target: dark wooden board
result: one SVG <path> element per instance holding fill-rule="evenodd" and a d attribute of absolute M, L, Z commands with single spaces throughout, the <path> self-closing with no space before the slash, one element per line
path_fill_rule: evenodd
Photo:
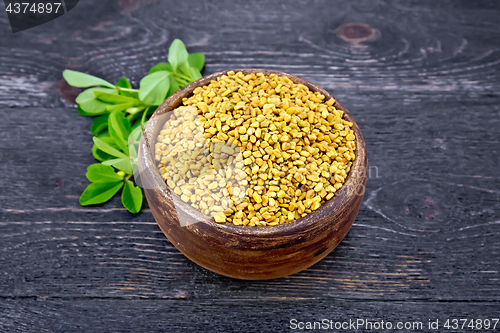
<path fill-rule="evenodd" d="M 355 331 L 398 332 L 447 331 L 443 327 L 447 319 L 470 318 L 490 318 L 498 314 L 498 303 L 472 303 L 408 302 L 371 302 L 339 299 L 335 300 L 297 300 L 291 299 L 279 300 L 208 300 L 192 301 L 188 300 L 132 299 L 101 298 L 97 299 L 42 299 L 27 298 L 23 299 L 8 299 L 0 304 L 0 330 L 7 332 L 121 332 L 132 331 L 155 332 L 278 332 L 311 331 L 297 329 L 300 321 L 304 326 L 306 322 L 322 322 L 325 318 L 328 325 L 334 325 L 332 330 L 328 326 L 315 330 L 323 332 Z M 369 330 L 369 321 L 374 328 L 377 324 L 408 325 L 416 329 L 399 330 L 377 329 Z M 436 323 L 437 319 L 440 330 L 429 330 L 429 321 Z M 344 323 L 345 330 L 335 329 L 335 322 Z M 353 325 L 361 320 L 357 331 L 346 324 Z M 450 330 L 477 332 L 481 330 Z M 421 323 L 423 329 L 417 329 Z"/>
<path fill-rule="evenodd" d="M 240 330 L 230 319 L 272 331 L 282 330 L 293 312 L 314 319 L 332 316 L 411 320 L 450 316 L 488 317 L 498 313 L 500 298 L 500 93 L 500 7 L 496 1 L 387 2 L 381 1 L 352 2 L 302 1 L 287 2 L 201 1 L 119 1 L 82 1 L 70 13 L 39 27 L 12 35 L 6 15 L 0 15 L 0 297 L 0 331 L 34 331 L 37 323 L 40 331 L 89 331 L 102 324 L 103 331 L 202 329 Z M 181 38 L 192 52 L 205 52 L 207 62 L 204 74 L 237 67 L 259 67 L 281 70 L 305 78 L 326 88 L 350 110 L 364 134 L 371 168 L 364 202 L 349 236 L 331 254 L 311 268 L 296 275 L 270 281 L 237 281 L 206 271 L 183 257 L 164 237 L 147 207 L 139 216 L 124 211 L 118 198 L 100 207 L 81 207 L 77 199 L 88 183 L 84 175 L 86 167 L 95 161 L 91 154 L 90 119 L 78 115 L 72 105 L 76 92 L 60 82 L 63 68 L 79 69 L 114 82 L 126 74 L 135 86 L 151 65 L 164 60 L 172 39 Z M 354 43 L 349 31 L 336 28 L 352 21 L 370 25 L 369 35 L 358 25 L 358 37 L 368 40 Z"/>

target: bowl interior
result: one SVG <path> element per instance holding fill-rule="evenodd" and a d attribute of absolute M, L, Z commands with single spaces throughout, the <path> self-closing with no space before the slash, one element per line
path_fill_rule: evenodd
<path fill-rule="evenodd" d="M 203 229 L 215 228 L 230 234 L 241 235 L 257 235 L 265 237 L 271 237 L 288 234 L 297 234 L 311 227 L 315 220 L 325 217 L 346 204 L 352 196 L 364 194 L 364 184 L 366 177 L 367 160 L 365 143 L 361 131 L 350 113 L 340 102 L 336 101 L 334 106 L 344 112 L 344 119 L 353 123 L 352 129 L 355 133 L 356 151 L 356 157 L 341 190 L 332 198 L 324 203 L 316 210 L 309 214 L 294 221 L 274 226 L 257 227 L 237 226 L 231 223 L 216 223 L 213 218 L 208 217 L 181 200 L 175 193 L 166 187 L 149 148 L 155 146 L 156 138 L 164 123 L 164 118 L 160 116 L 179 107 L 182 103 L 182 99 L 191 96 L 195 88 L 207 85 L 218 77 L 227 74 L 228 70 L 206 76 L 184 87 L 169 97 L 155 112 L 147 124 L 140 147 L 139 158 L 144 166 L 141 172 L 145 172 L 153 188 L 157 188 L 158 194 L 168 200 L 174 201 L 177 209 L 177 214 L 203 224 Z M 263 73 L 267 75 L 274 74 L 287 77 L 294 82 L 306 85 L 312 92 L 319 92 L 325 96 L 327 100 L 334 97 L 324 89 L 306 80 L 284 72 L 264 69 L 234 69 L 235 73 L 240 71 L 244 74 L 257 73 Z M 193 227 L 192 224 L 185 227 Z"/>

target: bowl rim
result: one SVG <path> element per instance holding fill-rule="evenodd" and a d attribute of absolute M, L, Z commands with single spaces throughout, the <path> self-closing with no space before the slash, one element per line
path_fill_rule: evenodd
<path fill-rule="evenodd" d="M 283 77 L 287 77 L 295 83 L 306 85 L 312 92 L 319 92 L 325 96 L 325 100 L 332 98 L 336 101 L 334 106 L 344 112 L 343 119 L 353 123 L 352 129 L 356 136 L 355 140 L 356 144 L 355 158 L 341 190 L 335 194 L 332 198 L 324 203 L 316 210 L 296 220 L 273 226 L 254 227 L 234 225 L 233 223 L 217 223 L 214 219 L 203 214 L 193 207 L 179 199 L 184 209 L 183 212 L 195 217 L 199 222 L 185 226 L 184 228 L 196 228 L 200 223 L 204 224 L 203 229 L 210 228 L 229 234 L 244 236 L 257 236 L 270 237 L 298 234 L 302 231 L 311 228 L 317 219 L 329 215 L 344 204 L 357 195 L 364 195 L 364 191 L 360 194 L 348 193 L 348 188 L 352 186 L 365 185 L 367 169 L 360 177 L 361 182 L 355 183 L 353 174 L 359 172 L 359 168 L 363 166 L 363 161 L 368 168 L 365 142 L 362 133 L 350 112 L 334 96 L 324 89 L 306 79 L 284 72 L 275 70 L 255 68 L 241 68 L 216 72 L 208 75 L 183 87 L 166 99 L 157 109 L 150 118 L 142 135 L 138 157 L 146 166 L 142 172 L 146 172 L 152 182 L 158 184 L 165 184 L 152 154 L 144 154 L 143 151 L 150 151 L 150 144 L 147 139 L 151 137 L 154 145 L 159 131 L 155 131 L 159 126 L 155 118 L 180 106 L 183 98 L 191 96 L 195 88 L 207 85 L 213 80 L 230 72 L 247 74 L 252 73 L 262 73 L 266 75 L 275 74 Z M 165 185 L 165 189 L 154 189 L 165 199 L 171 202 L 176 194 Z"/>

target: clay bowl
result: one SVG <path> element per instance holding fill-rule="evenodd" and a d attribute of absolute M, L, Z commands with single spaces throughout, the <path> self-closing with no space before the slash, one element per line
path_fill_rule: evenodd
<path fill-rule="evenodd" d="M 139 168 L 149 206 L 160 228 L 173 245 L 188 258 L 202 267 L 225 276 L 242 279 L 271 279 L 286 276 L 304 270 L 322 259 L 336 247 L 346 235 L 353 224 L 362 202 L 366 182 L 367 158 L 365 143 L 361 132 L 352 116 L 344 106 L 337 101 L 334 107 L 344 111 L 344 118 L 353 123 L 356 140 L 356 157 L 344 185 L 336 195 L 315 211 L 302 218 L 282 225 L 261 227 L 236 226 L 228 223 L 219 224 L 182 201 L 175 193 L 167 188 L 158 170 L 150 149 L 155 143 L 157 134 L 165 122 L 161 115 L 173 110 L 181 104 L 183 98 L 191 96 L 194 89 L 207 84 L 228 72 L 219 72 L 207 76 L 186 86 L 168 98 L 156 111 L 147 125 L 139 148 Z M 233 72 L 275 74 L 288 77 L 293 81 L 304 85 L 314 92 L 318 91 L 329 99 L 334 96 L 311 82 L 283 72 L 261 69 L 238 69 Z M 181 226 L 180 221 L 189 221 L 188 226 Z"/>

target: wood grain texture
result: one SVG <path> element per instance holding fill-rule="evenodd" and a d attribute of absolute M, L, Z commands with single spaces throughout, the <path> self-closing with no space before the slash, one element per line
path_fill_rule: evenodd
<path fill-rule="evenodd" d="M 447 319 L 460 318 L 459 314 L 465 313 L 474 318 L 484 318 L 497 312 L 498 304 L 487 302 L 476 303 L 472 302 L 466 304 L 430 302 L 372 302 L 338 299 L 333 301 L 300 299 L 262 300 L 247 300 L 243 302 L 229 299 L 223 300 L 202 300 L 193 302 L 188 300 L 130 299 L 59 299 L 29 298 L 27 299 L 10 299 L 0 302 L 0 330 L 8 332 L 94 332 L 97 326 L 102 332 L 128 332 L 134 329 L 146 332 L 259 332 L 285 332 L 308 331 L 290 328 L 292 319 L 304 322 L 319 322 L 325 319 L 335 322 L 347 322 L 361 319 L 372 322 L 391 322 L 395 328 L 398 323 L 405 322 L 415 325 L 422 323 L 424 329 L 396 330 L 371 330 L 376 332 L 403 331 L 428 332 L 428 320 L 438 320 L 441 328 Z M 316 331 L 326 332 L 357 331 L 351 330 L 321 329 Z M 370 331 L 361 326 L 358 331 Z M 428 308 L 433 308 L 433 313 L 428 312 Z"/>
<path fill-rule="evenodd" d="M 125 13 L 116 1 L 81 1 L 71 12 L 45 25 L 12 35 L 5 15 L 0 15 L 0 262 L 0 330 L 5 331 L 54 331 L 87 331 L 100 324 L 109 331 L 145 331 L 150 317 L 152 330 L 189 330 L 198 327 L 205 332 L 217 327 L 230 331 L 231 319 L 238 316 L 247 327 L 258 324 L 262 331 L 278 331 L 277 313 L 301 313 L 312 318 L 324 316 L 413 319 L 435 315 L 482 317 L 497 315 L 500 298 L 500 155 L 500 76 L 500 9 L 497 1 L 461 1 L 418 2 L 406 1 L 338 1 L 334 6 L 325 1 L 263 2 L 225 1 L 153 2 Z M 79 116 L 69 102 L 73 93 L 59 88 L 63 68 L 78 69 L 116 82 L 125 73 L 136 87 L 151 65 L 166 60 L 167 48 L 175 37 L 185 41 L 190 52 L 204 52 L 208 61 L 203 74 L 240 67 L 259 67 L 281 70 L 307 79 L 334 94 L 352 113 L 364 135 L 371 167 L 364 201 L 353 227 L 342 243 L 323 260 L 301 273 L 270 281 L 240 281 L 216 275 L 190 262 L 166 240 L 147 207 L 142 215 L 127 214 L 117 199 L 98 207 L 80 207 L 77 199 L 88 183 L 84 176 L 86 166 L 95 162 L 91 154 L 90 119 Z M 380 32 L 375 40 L 354 42 L 335 31 L 344 23 L 363 23 Z M 314 305 L 299 303 L 299 298 L 311 298 Z"/>

